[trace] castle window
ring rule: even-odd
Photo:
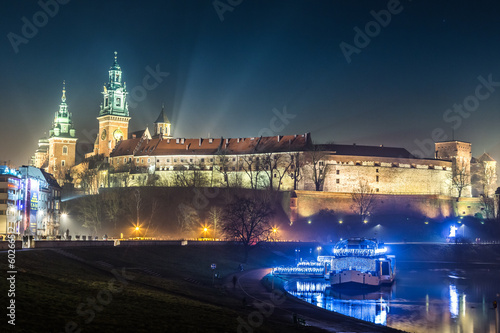
[[[324,166],[324,161],[319,161],[319,166]]]
[[[379,192],[379,188],[376,188],[375,191],[378,192]]]
[[[339,175],[340,174],[340,170],[336,170],[336,174]]]
[[[379,171],[378,167],[376,170],[376,173],[380,172]]]
[[[62,154],[65,155],[69,154],[68,153],[68,147],[67,146],[63,146],[62,150]]]
[[[376,178],[376,182],[379,182],[379,176],[377,174]]]
[[[65,165],[65,160],[62,160],[61,162],[61,166],[64,167]]]
[[[340,179],[336,179],[336,183],[339,184],[340,183]]]

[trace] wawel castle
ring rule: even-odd
[[[129,132],[130,113],[128,109],[126,85],[115,53],[114,61],[108,72],[108,82],[102,90],[103,101],[97,114],[99,130],[91,152],[78,165],[75,156],[77,138],[66,100],[66,92],[64,86],[60,106],[55,115],[49,137],[40,139],[38,148],[33,158],[33,165],[55,175],[59,182],[72,181],[75,186],[89,193],[97,193],[99,188],[141,186],[236,187],[290,191],[292,210],[302,217],[319,210],[314,204],[333,200],[337,203],[333,209],[349,210],[350,195],[362,191],[368,191],[387,203],[403,199],[405,207],[431,217],[462,215],[471,215],[486,210],[479,197],[493,197],[496,187],[496,162],[486,153],[477,158],[471,157],[471,143],[459,141],[436,142],[434,158],[417,158],[403,148],[372,146],[329,144],[314,144],[310,133],[267,137],[227,138],[184,138],[172,137],[172,126],[162,106],[153,128],[135,132]]]

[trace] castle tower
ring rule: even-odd
[[[169,138],[171,137],[171,124],[166,115],[164,111],[164,105],[162,105],[162,109],[158,117],[154,123],[155,126],[154,131],[154,137],[162,135],[160,136],[164,137]]]
[[[48,147],[48,165],[46,171],[52,174],[61,184],[65,176],[66,171],[70,168],[75,165],[76,148],[77,136],[72,121],[72,114],[68,111],[68,107],[66,103],[66,95],[65,84],[63,81],[63,87],[61,101],[58,112],[56,112],[52,128],[49,132]],[[43,142],[40,142],[40,148],[43,148]]]
[[[118,141],[128,138],[128,126],[130,118],[128,108],[128,104],[126,101],[127,94],[125,82],[122,85],[122,72],[117,60],[117,53],[115,51],[114,62],[109,71],[109,82],[105,85],[102,93],[104,101],[101,105],[99,115],[97,118],[99,122],[99,130],[94,149],[94,154],[102,154],[107,158],[116,145]]]
[[[451,195],[462,197],[471,197],[471,160],[472,156],[471,151],[471,143],[460,141],[447,141],[443,142],[435,142],[436,159],[447,160],[452,161],[452,173],[451,186],[453,190]]]

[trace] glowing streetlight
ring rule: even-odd
[[[339,224],[342,224],[344,222],[341,220],[339,220]]]
[[[137,231],[141,230],[140,229],[139,226],[136,226],[135,229]]]
[[[365,219],[363,222],[363,223],[367,224],[368,222],[369,221]]]

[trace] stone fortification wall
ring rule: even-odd
[[[455,205],[456,199],[448,196],[434,195],[401,195],[375,194],[376,207],[373,214],[404,214],[422,217],[435,218],[443,218],[455,215]],[[353,203],[351,194],[347,193],[318,192],[308,191],[296,191],[297,198],[296,202],[297,208],[296,210],[298,218],[306,218],[318,213],[321,209],[332,209],[335,213],[340,214],[353,215],[352,204]]]

